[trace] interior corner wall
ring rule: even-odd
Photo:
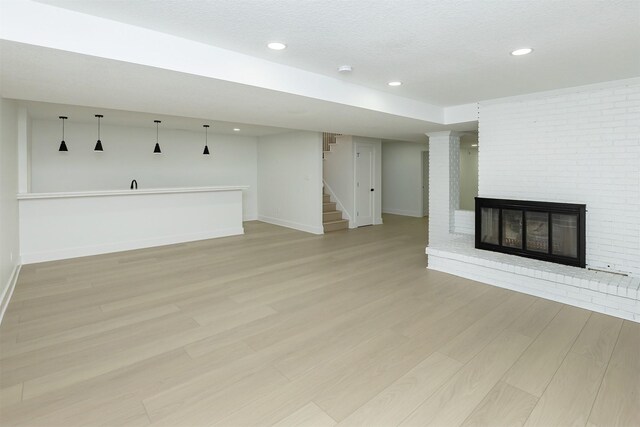
[[[640,81],[634,79],[630,81],[610,82],[606,85],[578,88],[537,95],[497,100],[481,103],[479,117],[479,196],[486,197],[535,200],[586,204],[586,257],[587,267],[640,276]]]
[[[0,98],[0,301],[3,301],[19,265],[19,234],[18,205],[16,195],[18,191],[18,108],[15,101]]]
[[[95,123],[75,122],[70,118],[65,125],[65,138],[70,151],[63,153],[58,151],[61,129],[60,120],[31,119],[31,150],[30,163],[32,192],[58,192],[114,190],[128,189],[131,181],[136,179],[140,188],[193,187],[197,186],[248,185],[249,189],[243,192],[243,220],[257,220],[257,137],[209,133],[208,144],[212,155],[203,155],[204,133],[200,131],[180,130],[160,126],[159,137],[162,155],[152,154],[157,132],[154,127],[143,127],[114,125],[103,119],[101,126],[101,138],[105,151],[97,154],[93,149],[97,136]]]
[[[323,234],[322,217],[322,134],[315,132],[292,132],[283,134],[260,137],[258,141],[258,220],[315,234]]]
[[[475,211],[475,198],[478,194],[478,147],[472,147],[472,145],[477,144],[478,140],[477,135],[465,135],[461,136],[460,157],[460,210]]]
[[[397,141],[382,141],[382,212],[393,214],[416,217],[422,217],[422,152],[428,150],[425,137],[425,143],[420,143]]]

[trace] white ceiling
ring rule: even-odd
[[[36,120],[58,120],[60,116],[66,116],[70,122],[96,124],[95,114],[100,114],[104,116],[101,120],[102,125],[115,125],[133,127],[151,128],[155,129],[155,120],[162,120],[161,128],[201,132],[204,133],[203,124],[210,124],[209,134],[248,136],[252,137],[288,133],[292,130],[282,128],[252,125],[242,123],[190,118],[185,117],[101,108],[85,107],[73,105],[27,101],[19,101],[19,105],[27,108],[30,118]],[[234,131],[234,127],[240,129],[240,131]]]
[[[238,124],[239,128],[253,128],[254,136],[271,134],[274,128],[280,128],[284,132],[293,129],[330,132],[406,141],[426,142],[425,132],[449,129],[468,130],[477,128],[475,123],[465,123],[449,126],[379,112],[230,82],[118,61],[0,40],[2,55],[2,95],[7,98],[86,107],[94,107],[98,110],[109,109],[178,117]],[[56,116],[68,114],[62,110],[47,109],[47,113]]]
[[[293,129],[324,131],[388,139],[424,142],[426,131],[477,129],[477,101],[640,76],[640,1],[546,0],[501,1],[415,0],[76,0],[0,0],[1,96],[23,100],[180,117],[219,122],[221,126],[238,126],[257,135]],[[513,48],[532,46],[535,53],[521,58],[508,55]],[[267,49],[266,42],[275,40],[286,42],[289,48],[278,52]],[[335,68],[348,63],[355,69],[350,76],[339,75]],[[398,79],[405,83],[399,88],[389,88],[386,82]]]
[[[636,0],[474,0],[221,0],[217,1],[197,0],[37,0],[44,3],[146,28],[250,55],[410,98],[442,106],[470,103],[488,99],[640,76],[640,1]],[[508,53],[518,47],[534,47],[534,53],[524,57],[513,57]],[[288,49],[277,52],[266,49],[266,43],[274,40],[288,43]],[[344,64],[353,65],[353,73],[346,77],[338,74],[337,67]],[[405,83],[400,88],[390,88],[385,84],[391,80],[400,80]]]

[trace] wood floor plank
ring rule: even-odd
[[[509,326],[509,329],[515,332],[535,339],[547,326],[552,319],[556,316],[563,306],[563,304],[557,302],[544,299],[537,299],[527,310],[523,312],[513,324]]]
[[[23,384],[19,383],[6,387],[0,388],[0,408],[7,406],[16,404],[21,402],[22,398],[22,392]]]
[[[537,403],[537,398],[500,380],[474,410],[464,422],[461,426],[468,427],[478,427],[482,426],[491,427],[520,427],[524,424]]]
[[[288,427],[292,426],[301,427],[332,427],[337,423],[317,406],[311,402],[289,416],[272,426],[275,427]]]
[[[505,302],[491,311],[485,316],[480,319],[467,329],[453,338],[440,348],[439,351],[463,363],[468,362],[496,337],[500,332],[506,328],[523,312],[535,301],[535,298],[524,294],[513,293]]]
[[[596,396],[604,371],[600,365],[592,359],[570,352],[554,376],[526,422],[526,426],[558,426],[571,425],[582,426],[586,424],[589,413]]]
[[[590,312],[576,307],[564,306],[557,315],[540,334],[517,362],[505,375],[504,380],[508,383],[537,397],[541,396],[580,332],[590,316]]]
[[[617,318],[599,313],[592,313],[590,317],[570,351],[590,359],[600,366],[607,367],[623,323],[622,319]]]
[[[531,342],[531,338],[508,331],[504,331],[487,346],[411,414],[400,425],[404,426],[447,425],[460,425],[466,419],[525,350]]]
[[[188,426],[217,424],[219,420],[243,407],[266,392],[284,386],[288,381],[280,374],[271,368],[267,367],[243,378],[223,389],[212,393],[196,393],[190,394],[187,400],[181,403],[181,408],[174,408],[163,417],[158,419],[157,411],[149,414],[153,424],[161,426]],[[212,382],[212,386],[217,385]]]
[[[437,352],[427,358],[363,405],[345,419],[338,424],[342,426],[370,426],[374,425],[389,426],[396,426],[411,413],[462,367],[461,363]]]
[[[637,425],[640,418],[640,406],[638,402],[640,394],[640,382],[638,374],[640,369],[640,324],[628,321],[624,321],[599,391],[588,420],[588,426],[616,426],[625,427]]]

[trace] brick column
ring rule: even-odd
[[[460,134],[452,131],[426,133],[429,138],[429,245],[434,244],[449,238],[449,234],[453,232],[455,227],[454,214],[459,207],[460,147]]]

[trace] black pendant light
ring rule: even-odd
[[[153,154],[160,154],[162,153],[159,145],[159,140],[158,127],[161,122],[160,120],[154,120],[154,121],[156,124],[157,135],[155,147],[153,152],[155,153]]]
[[[64,140],[64,121],[69,118],[65,116],[59,116],[59,120],[60,118],[62,121],[62,139],[59,147],[59,151],[62,152],[68,152],[68,149],[66,144]]]
[[[203,153],[203,155],[210,155],[210,153],[208,147],[208,137],[207,133],[208,131],[209,125],[206,124],[202,126],[205,128],[205,145]]]
[[[97,118],[98,122],[98,139],[94,149],[95,152],[101,152],[105,151],[103,149],[102,143],[100,139],[100,121],[103,116],[104,115],[98,115],[98,114],[94,116]]]

